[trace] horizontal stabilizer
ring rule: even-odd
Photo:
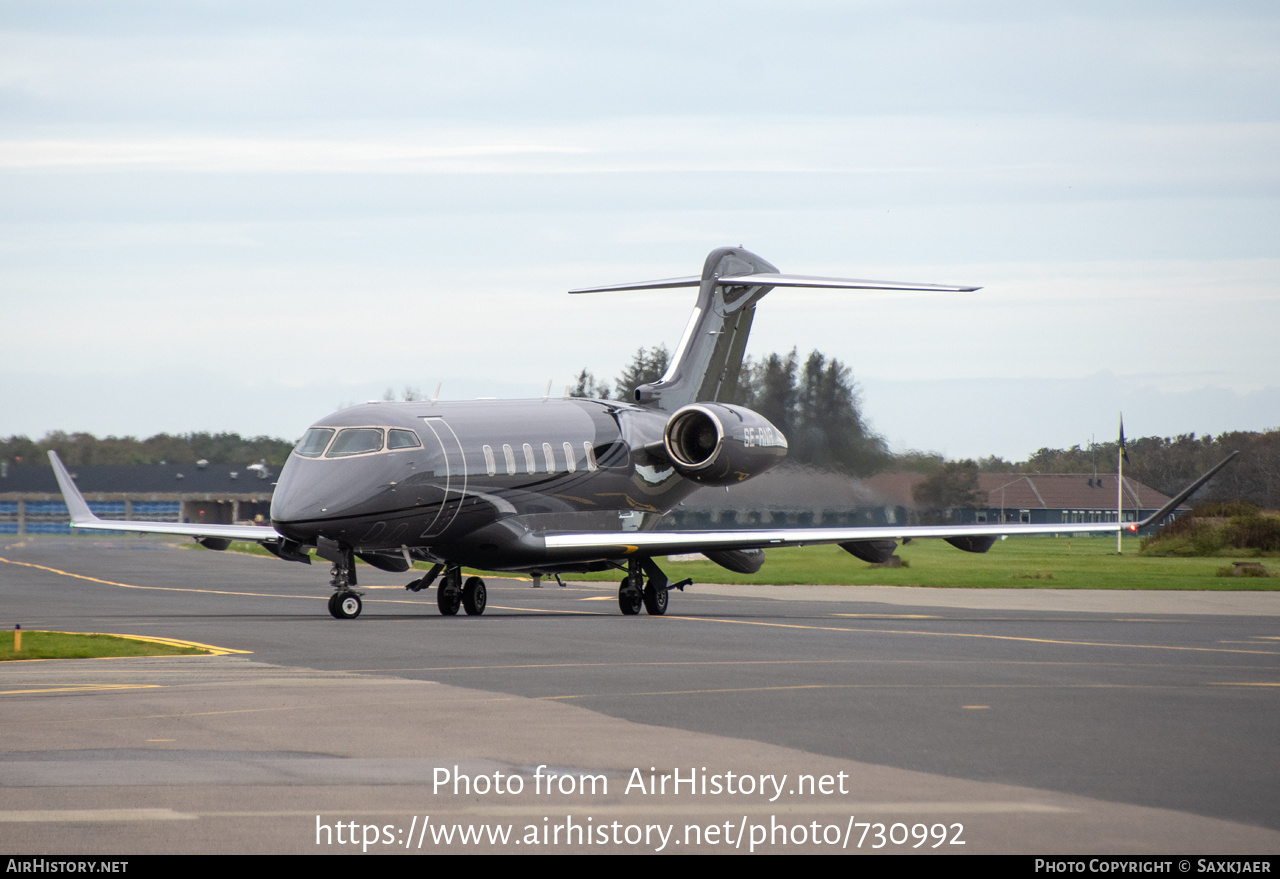
[[[758,286],[811,288],[946,292],[972,292],[982,288],[974,286],[949,285],[861,279],[851,279],[772,273],[754,273],[728,276],[717,279],[718,284],[726,286]],[[701,278],[694,276],[602,286],[570,290],[570,294],[668,289],[700,286]]]
[[[944,293],[971,292],[981,288],[974,286],[841,278],[780,273],[776,266],[743,249],[730,247],[713,250],[707,257],[700,275],[570,290],[574,294],[615,291],[661,290],[690,287],[698,289],[698,298],[685,331],[662,378],[626,390],[640,406],[672,412],[697,401],[732,403],[738,391],[738,381],[757,302],[775,288],[803,288],[939,292]]]
[[[687,287],[697,287],[701,282],[701,278],[697,276],[689,276],[651,281],[599,286],[570,290],[569,294],[575,294],[656,289],[669,289]]]
[[[948,292],[971,292],[981,289],[981,287],[858,279],[848,279],[784,274],[757,273],[719,278],[719,284],[748,286],[759,285],[767,285],[775,287],[826,288],[882,290],[925,291]]]

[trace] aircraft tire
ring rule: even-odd
[[[669,603],[669,591],[665,588],[657,589],[651,583],[645,586],[643,594],[643,603],[648,614],[652,616],[660,616],[665,614]]]
[[[462,591],[462,603],[467,615],[479,615],[483,614],[487,604],[487,591],[484,581],[478,577],[470,577],[465,582]]]
[[[362,610],[362,602],[359,596],[352,592],[337,593],[330,599],[331,611],[337,619],[353,619],[359,616]]]
[[[331,595],[328,601],[328,609],[330,614],[336,619],[341,619],[337,605],[337,600],[340,594],[336,592]]]
[[[451,589],[441,585],[437,592],[437,604],[440,614],[446,616],[451,616],[456,615],[460,607],[462,598],[461,591],[455,587]]]
[[[639,614],[643,599],[641,591],[633,586],[629,577],[622,580],[619,591],[619,606],[623,615],[635,615]]]

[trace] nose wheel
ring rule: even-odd
[[[362,610],[362,600],[355,592],[335,592],[330,598],[328,604],[329,611],[335,619],[353,619],[359,616]]]

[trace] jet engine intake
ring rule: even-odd
[[[737,483],[764,472],[781,461],[786,456],[787,444],[785,436],[764,417],[748,409],[722,403],[694,403],[679,409],[669,420],[664,431],[664,448],[674,467],[685,478],[707,485],[727,485]]]

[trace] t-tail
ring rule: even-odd
[[[954,292],[972,292],[979,287],[833,278],[783,274],[763,258],[741,248],[726,247],[713,250],[706,259],[702,275],[580,289],[571,293],[698,287],[698,300],[665,374],[657,381],[638,386],[634,391],[636,403],[671,413],[693,402],[733,402],[757,302],[776,287],[794,287]]]

